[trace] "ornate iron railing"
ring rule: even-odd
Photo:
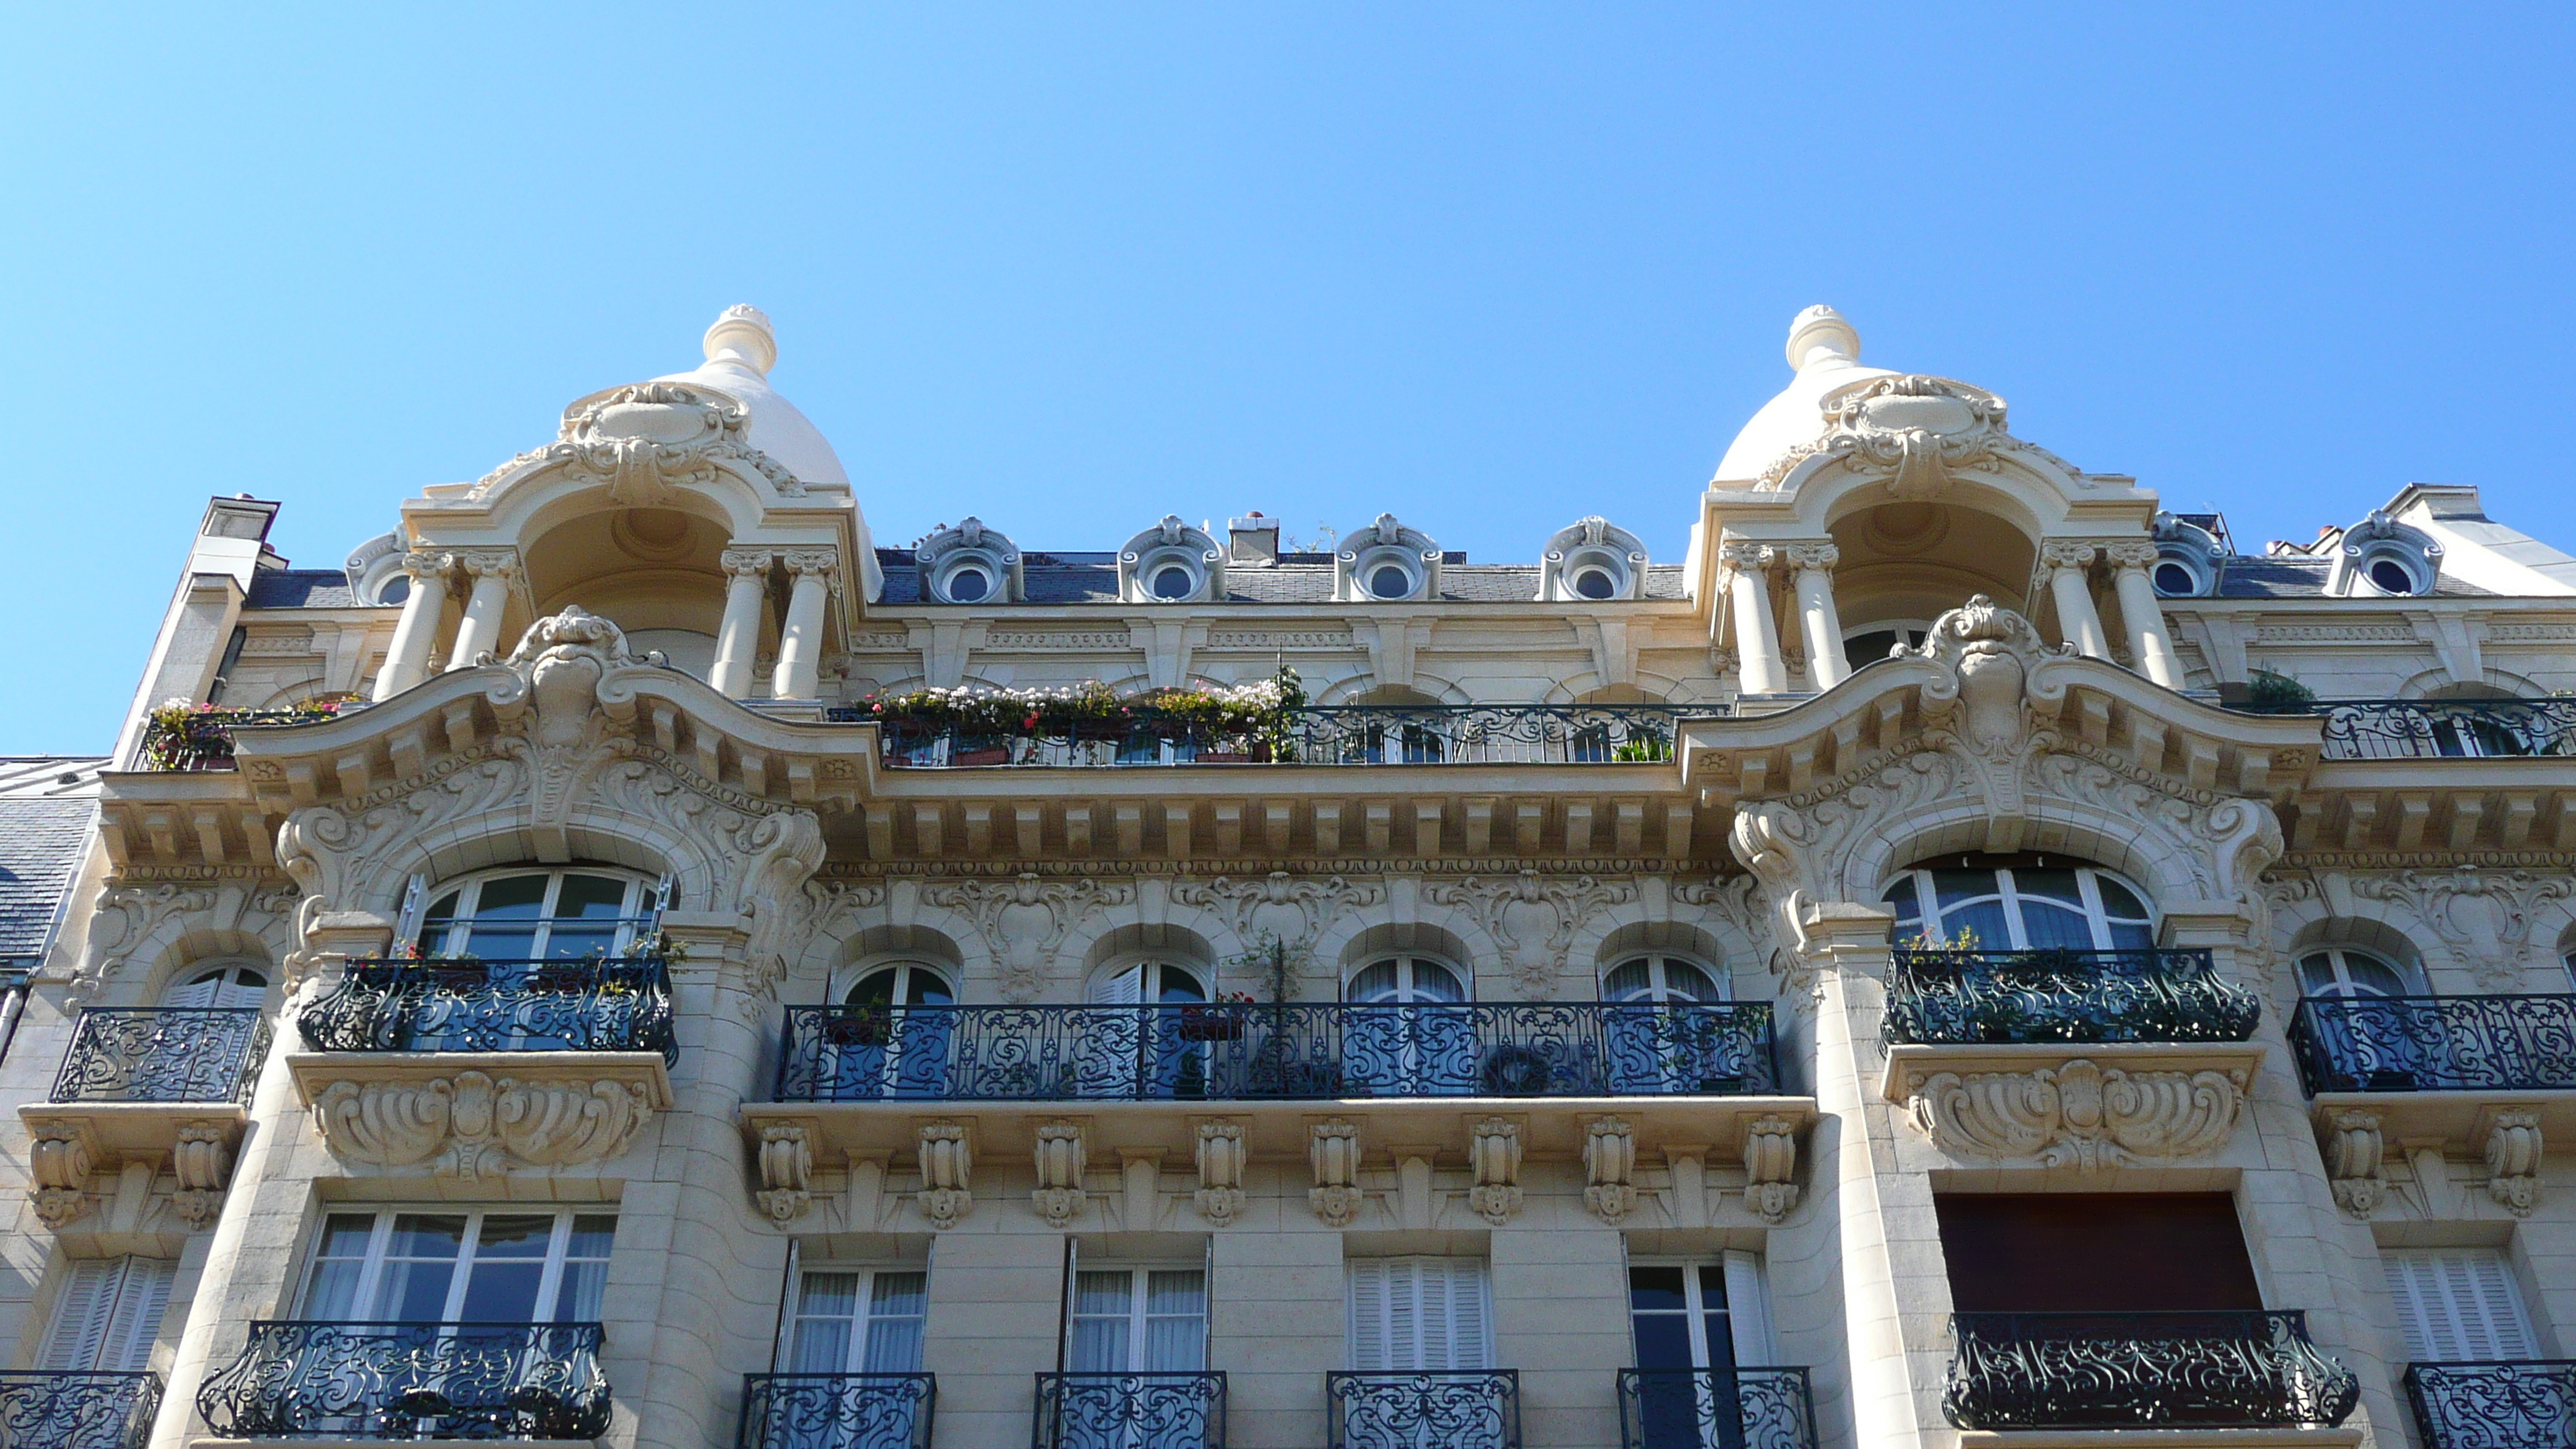
[[[600,1324],[256,1321],[241,1357],[208,1377],[197,1394],[198,1411],[218,1434],[240,1436],[591,1439],[605,1432],[610,1419],[611,1391],[596,1358],[604,1336]]]
[[[2311,997],[2302,1000],[2290,1026],[2290,1041],[2307,1093],[2576,1089],[2576,995],[2501,995],[2497,996]]]
[[[1224,1372],[1067,1372],[1038,1374],[1031,1449],[1225,1449],[1227,1386]]]
[[[2576,1444],[2576,1361],[2491,1361],[2409,1364],[2403,1379],[2426,1449],[2568,1449]]]
[[[160,1375],[148,1372],[78,1372],[0,1371],[0,1444],[15,1449],[141,1449],[148,1443],[164,1392]]]
[[[2067,1042],[2200,1042],[2249,1040],[2260,1012],[2256,996],[2217,978],[2208,951],[2199,949],[1979,951],[1901,949],[1895,952],[1883,1031],[1889,1042],[1959,1044]]]
[[[744,1405],[737,1436],[737,1449],[929,1449],[936,1399],[935,1376],[925,1373],[800,1374],[746,1375]]]
[[[667,963],[656,956],[618,958],[367,960],[351,961],[338,982],[304,1009],[297,1021],[309,1044],[324,1051],[659,1051],[667,1061],[677,1061]]]
[[[1488,704],[1415,706],[1315,706],[1282,711],[1269,727],[1247,730],[1176,718],[1103,724],[1096,735],[1079,729],[999,731],[964,729],[944,723],[887,719],[856,709],[835,709],[829,717],[842,722],[879,721],[884,759],[892,767],[941,767],[1016,765],[1068,767],[1241,763],[1353,765],[1448,763],[1625,763],[1670,760],[1681,720],[1717,712],[1714,706]]]
[[[1811,1384],[1804,1366],[1727,1369],[1621,1370],[1617,1377],[1624,1449],[1816,1449],[1817,1435]]]
[[[2232,706],[2245,712],[2275,714],[2318,714],[2324,717],[2322,757],[2331,760],[2565,756],[2576,753],[2576,696],[2555,696],[2538,699],[2426,700],[2323,700],[2276,705]]]
[[[1332,1371],[1327,1373],[1327,1449],[1520,1449],[1521,1437],[1518,1373],[1514,1370],[1405,1372]]]
[[[84,1008],[50,1094],[52,1102],[248,1103],[271,1040],[271,1026],[258,1008]]]
[[[1958,1345],[1944,1394],[1944,1412],[1955,1427],[1982,1430],[2268,1427],[2339,1424],[2354,1410],[2359,1393],[2356,1376],[2313,1346],[2300,1311],[2118,1312],[2114,1313],[1957,1313],[1950,1322]]]
[[[234,729],[241,727],[286,726],[317,722],[337,717],[335,709],[183,709],[156,710],[146,723],[136,765],[141,770],[191,772],[236,769]]]
[[[779,1101],[958,1100],[1317,1100],[1351,1098],[1740,1095],[1770,1093],[1777,1085],[1769,1004],[1767,1003],[1280,1004],[1223,1003],[1098,1006],[849,1006],[789,1008],[774,1096]]]

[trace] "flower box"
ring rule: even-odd
[[[1240,1040],[1245,1033],[1246,1023],[1242,1015],[1232,1012],[1184,1009],[1177,1026],[1181,1040],[1199,1042]]]

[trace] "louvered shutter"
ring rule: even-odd
[[[171,1260],[128,1258],[95,1367],[101,1370],[133,1372],[148,1369],[152,1350],[168,1306],[177,1267]]]
[[[1485,1267],[1481,1259],[1418,1257],[1357,1261],[1350,1264],[1351,1324],[1351,1362],[1361,1371],[1430,1371],[1483,1369],[1491,1359],[1491,1321]]]
[[[1748,1251],[1730,1250],[1724,1255],[1724,1273],[1728,1318],[1735,1364],[1744,1367],[1771,1365],[1777,1362],[1761,1256]]]
[[[82,1259],[75,1262],[57,1300],[38,1367],[50,1371],[88,1371],[94,1368],[108,1332],[124,1267],[123,1259]]]
[[[1391,1367],[1390,1265],[1384,1260],[1353,1261],[1349,1266],[1351,1365],[1357,1371],[1380,1371]]]
[[[2492,1249],[2385,1250],[2383,1260],[2404,1332],[2410,1361],[2427,1362],[2536,1358],[2535,1338],[2503,1253]]]
[[[1476,1371],[1490,1366],[1490,1317],[1488,1312],[1485,1266],[1481,1259],[1452,1258],[1425,1261],[1445,1269],[1447,1350],[1445,1359],[1426,1359],[1425,1367]]]
[[[1141,963],[1124,968],[1103,980],[1096,991],[1097,1000],[1102,1004],[1122,1005],[1137,1004],[1142,1001],[1142,980],[1145,968]]]

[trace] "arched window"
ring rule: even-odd
[[[619,956],[650,929],[654,887],[642,877],[597,866],[552,870],[497,872],[467,880],[438,894],[423,917],[418,946],[424,956],[474,955],[488,960],[577,958],[590,955]]]
[[[845,995],[845,1004],[855,1006],[881,1006],[952,1005],[956,996],[944,973],[927,964],[910,961],[897,961],[880,965],[864,973]]]
[[[270,982],[262,967],[246,962],[230,962],[192,968],[163,992],[161,1005],[177,1009],[218,1009],[258,1007],[264,1000]]]
[[[1657,954],[1632,957],[1613,967],[1602,979],[1602,999],[1613,1002],[1669,1002],[1692,1003],[1725,1001],[1729,994],[1716,976],[1695,962],[1681,957]]]
[[[1101,1004],[1193,1003],[1209,1001],[1208,989],[1199,974],[1190,966],[1157,958],[1143,958],[1112,968],[1096,978],[1092,992],[1094,1002]]]
[[[1956,944],[1964,932],[1983,950],[2073,949],[2078,950],[2146,949],[2154,946],[2155,920],[2141,893],[2111,872],[2062,857],[1970,855],[1926,862],[1899,875],[1882,898],[1896,911],[1895,939],[1901,943],[1920,937]]]
[[[1467,989],[1460,975],[1445,963],[1426,956],[1402,955],[1376,960],[1352,976],[1346,991],[1346,999],[1355,1003],[1455,1003],[1467,1000]]]
[[[2348,998],[2384,998],[2423,994],[2413,973],[2374,953],[2350,947],[2334,946],[2310,950],[2299,957],[2297,966],[2302,994],[2313,997]]]

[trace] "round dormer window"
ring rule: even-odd
[[[1595,566],[1580,569],[1573,575],[1573,591],[1579,597],[1589,600],[1608,600],[1615,597],[1618,584],[1606,569]]]
[[[1190,570],[1178,563],[1168,563],[1155,568],[1150,577],[1150,590],[1156,598],[1167,600],[1185,600],[1195,590],[1196,582]]]
[[[1372,596],[1381,599],[1401,599],[1409,597],[1414,592],[1414,583],[1410,574],[1399,565],[1391,563],[1381,563],[1372,568],[1368,575],[1368,588]]]
[[[405,604],[412,593],[413,581],[407,573],[397,572],[376,590],[376,603],[387,606]]]
[[[944,591],[953,602],[967,603],[981,601],[990,593],[990,576],[980,567],[968,565],[953,570],[946,579]]]
[[[940,603],[973,604],[993,599],[1001,594],[1005,575],[1000,563],[989,554],[981,551],[965,551],[952,556],[936,570],[931,579],[931,592]]]
[[[2383,548],[2365,554],[2360,564],[2359,572],[2372,591],[2382,595],[2402,597],[2414,596],[2426,592],[2428,571],[2422,559],[2409,551]]]
[[[2187,551],[2169,548],[2161,553],[2150,571],[2150,581],[2155,592],[2160,596],[2172,598],[2198,597],[2207,591],[2209,579],[2204,567]]]

